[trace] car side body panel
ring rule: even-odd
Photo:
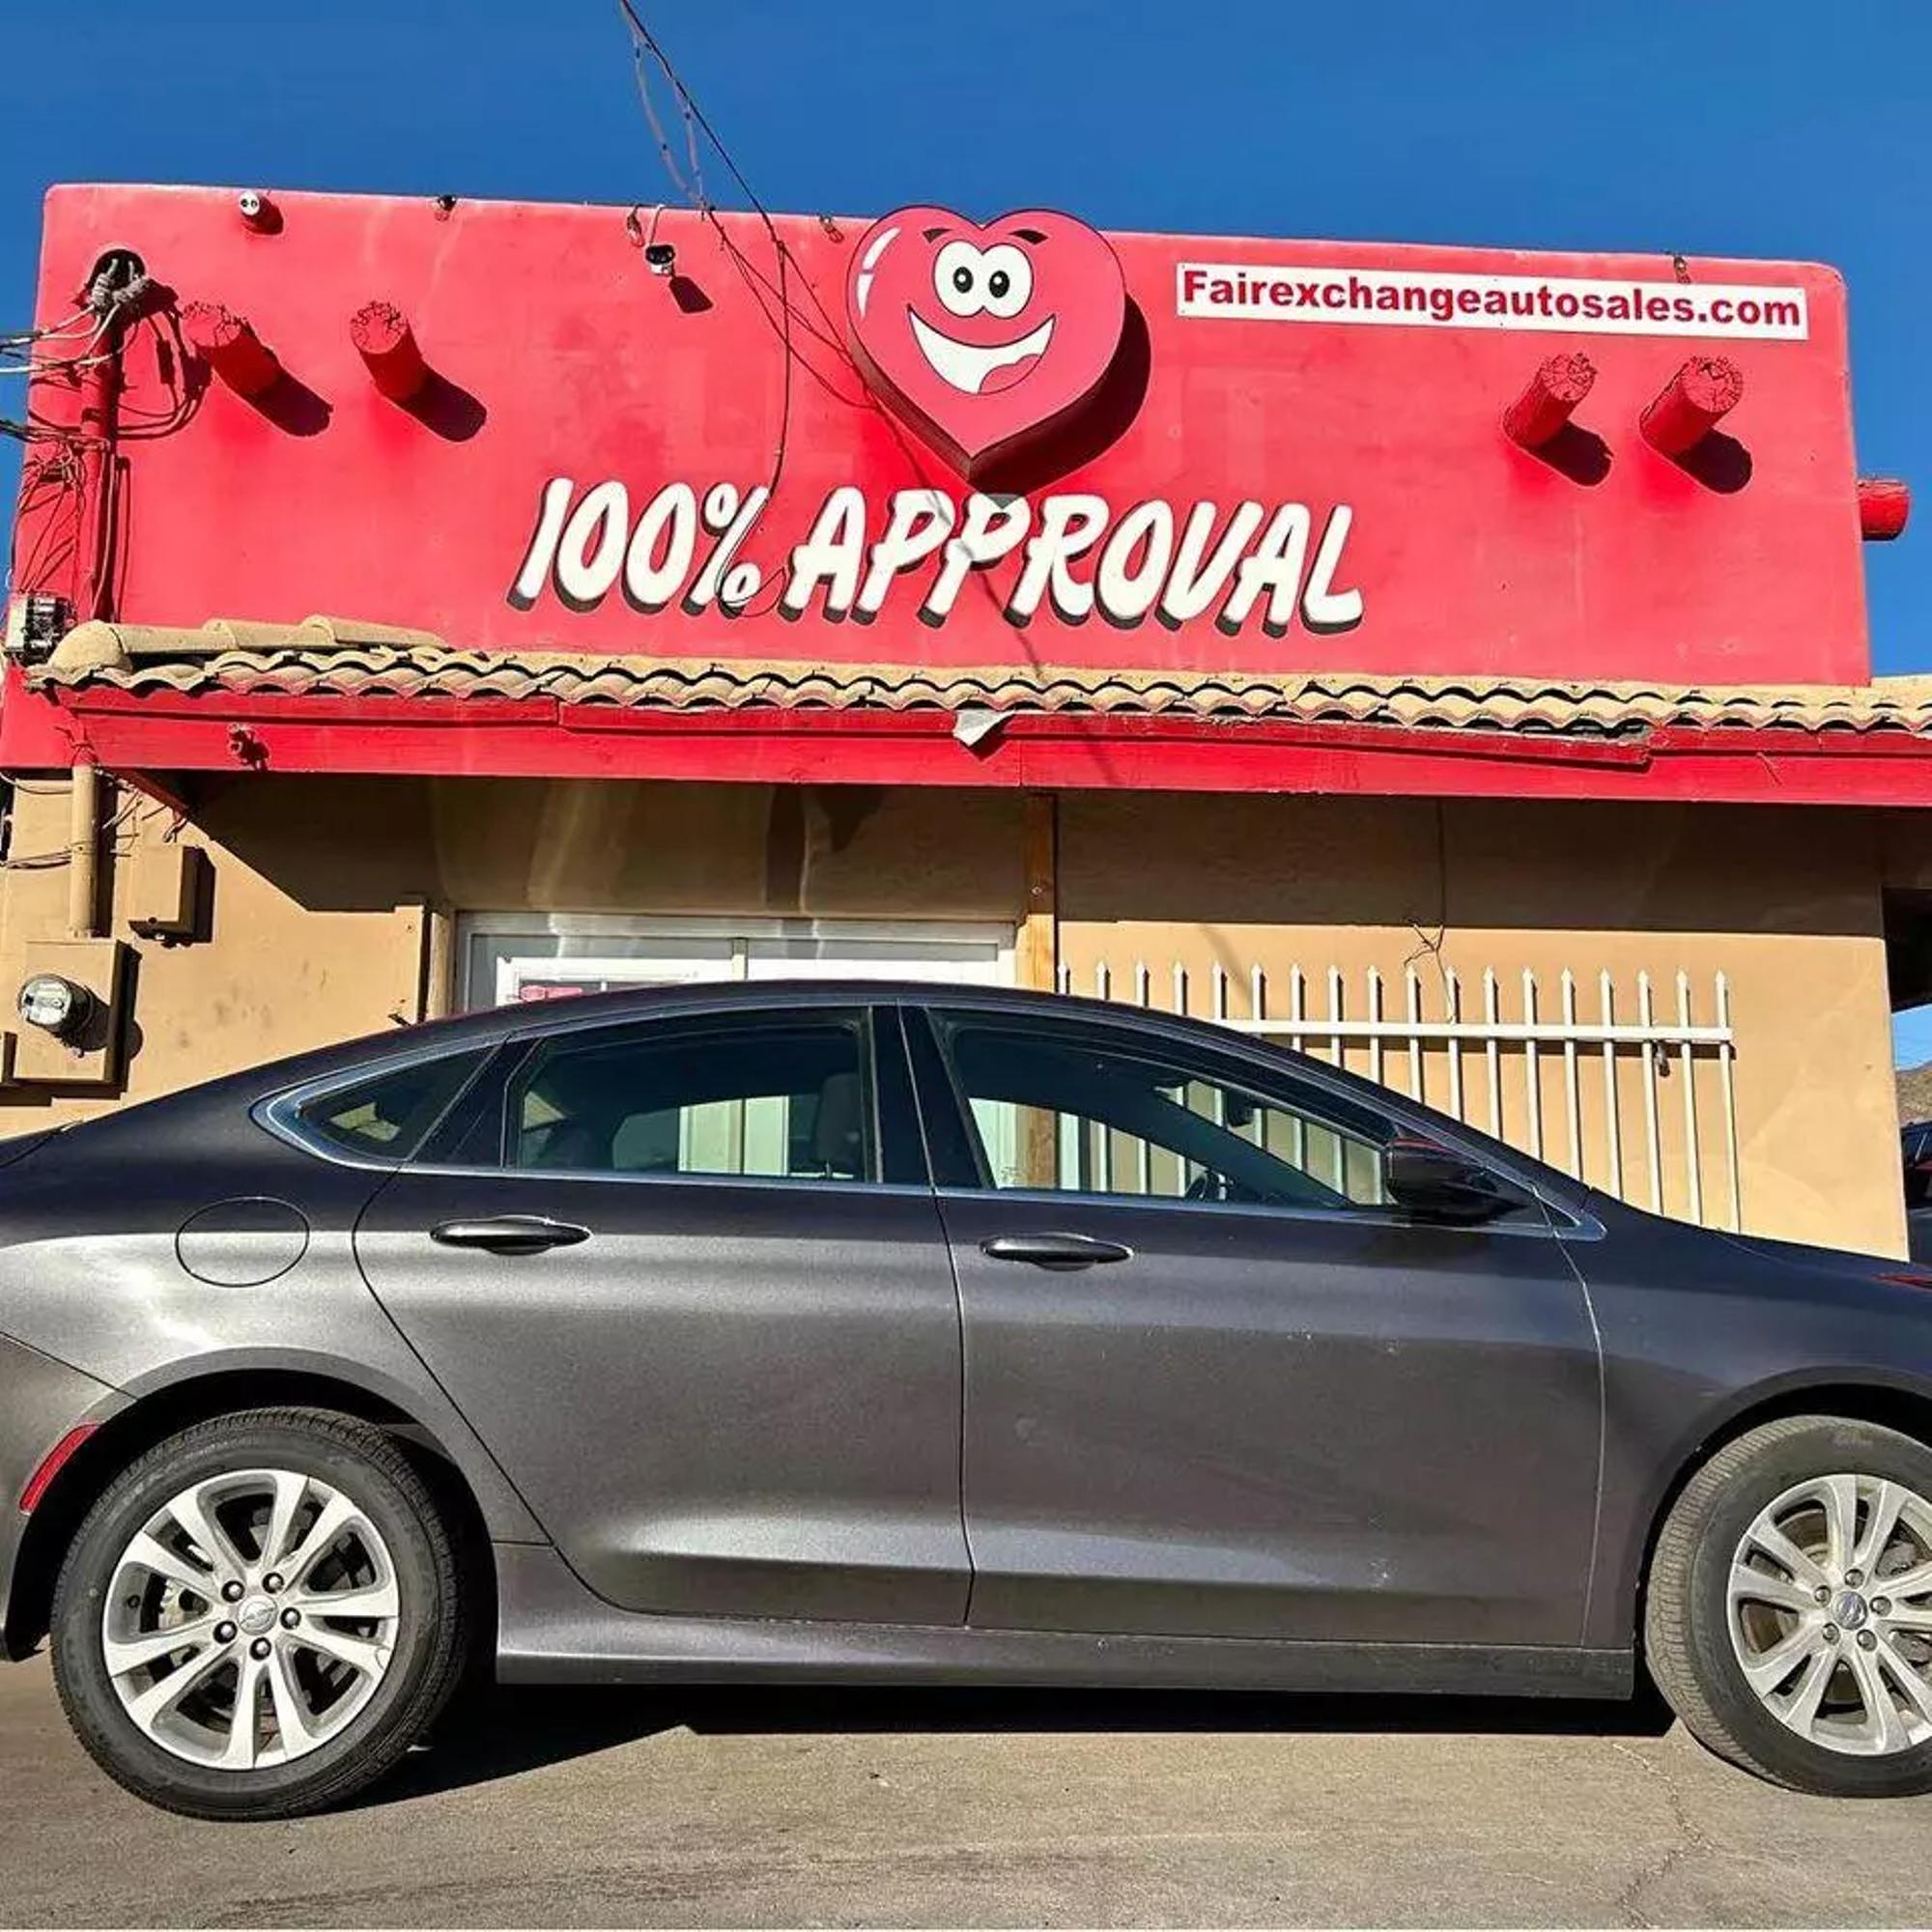
[[[970,1568],[958,1513],[959,1347],[957,1298],[930,1192],[818,1181],[751,1183],[526,1173],[469,1174],[406,1170],[377,1199],[356,1237],[363,1267],[386,1307],[496,1453],[580,1576],[611,1603],[639,1610],[959,1623],[965,1611]],[[582,1244],[538,1255],[476,1254],[437,1245],[431,1227],[522,1211],[552,1215],[588,1231]]]
[[[1605,1238],[1578,1251],[1602,1332],[1605,1367],[1605,1468],[1596,1578],[1584,1641],[1621,1646],[1634,1642],[1638,1588],[1649,1545],[1674,1488],[1705,1451],[1754,1414],[1772,1408],[1832,1411],[1833,1401],[1915,1400],[1932,1420],[1932,1290],[1894,1261],[1697,1230],[1599,1198],[1591,1206],[1605,1225]]]
[[[1135,1686],[1142,1688],[1366,1692],[1378,1691],[1613,1698],[1630,1696],[1635,1677],[1633,1652],[1564,1646],[1268,1640],[751,1618],[662,1616],[617,1611],[588,1590],[553,1548],[520,1546],[498,1549],[499,1609],[498,1673],[505,1682],[546,1684],[785,1682]]]
[[[318,1159],[270,1137],[247,1117],[245,1084],[234,1103],[210,1105],[205,1089],[68,1131],[0,1174],[0,1334],[9,1335],[134,1400],[214,1374],[284,1371],[346,1382],[401,1410],[431,1435],[462,1471],[493,1538],[540,1541],[544,1532],[483,1444],[372,1294],[354,1259],[351,1230],[384,1175]],[[308,1231],[296,1254],[289,1230],[298,1223]],[[263,1203],[276,1204],[272,1224],[264,1226]],[[196,1224],[185,1249],[181,1231]]]
[[[1598,1362],[1583,1291],[1552,1236],[1179,1203],[1093,1202],[1030,1194],[949,1194],[942,1200],[961,1285],[967,1354],[964,1509],[977,1565],[971,1619],[975,1626],[1321,1639],[1515,1644],[1577,1642],[1581,1629],[1598,1469]],[[1073,1273],[987,1258],[986,1238],[1066,1230],[1125,1244],[1132,1259]]]

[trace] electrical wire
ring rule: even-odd
[[[157,814],[168,814],[171,809],[135,791],[100,827],[95,837],[101,840],[112,840],[110,856],[119,859],[127,857],[138,840],[140,827]],[[54,869],[73,862],[74,848],[71,844],[56,850],[0,860],[0,870],[40,870]],[[125,845],[114,836],[131,820],[134,838]]]
[[[782,475],[787,449],[792,405],[794,349],[791,338],[792,311],[787,289],[788,254],[768,211],[675,71],[668,58],[630,0],[616,0],[631,34],[634,65],[640,98],[662,157],[674,184],[735,257],[736,246],[724,230],[702,185],[697,141],[699,132],[719,156],[741,193],[752,206],[770,240],[776,264],[781,355],[781,387],[779,428],[766,490],[775,497]],[[647,61],[659,67],[671,90],[685,124],[691,177],[688,181],[677,167],[649,94]]]

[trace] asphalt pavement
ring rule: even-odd
[[[501,1692],[471,1702],[387,1784],[346,1812],[283,1824],[220,1827],[168,1816],[128,1798],[95,1770],[64,1727],[43,1659],[0,1670],[0,1923],[112,1925],[1095,1925],[1170,1923],[1744,1925],[1920,1924],[1932,1921],[1932,1799],[1857,1804],[1796,1797],[1719,1764],[1647,1707],[1083,1693],[781,1690]]]

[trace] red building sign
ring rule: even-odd
[[[92,435],[85,376],[37,382],[36,410],[107,463],[102,490],[75,487],[72,465],[29,461],[16,545],[16,586],[128,624],[293,623],[316,611],[418,632],[488,658],[912,668],[944,684],[952,671],[1198,676],[1637,680],[1665,686],[1863,683],[1868,671],[1841,281],[1820,266],[1115,234],[1039,210],[980,222],[943,207],[904,207],[874,221],[293,194],[250,214],[220,190],[70,186],[48,196],[39,316],[60,324],[109,250],[133,250],[151,288],[124,335],[108,437]],[[48,698],[16,693],[7,723],[14,752],[48,755]]]
[[[196,622],[214,613],[287,620],[323,609],[416,626],[473,648],[1007,663],[1532,672],[1552,675],[1856,681],[1866,672],[1841,284],[1819,267],[1585,257],[1098,234],[1060,214],[1014,214],[982,229],[946,210],[910,208],[874,224],[781,218],[787,284],[754,217],[663,214],[675,273],[654,277],[618,211],[290,195],[272,231],[252,230],[217,191],[74,187],[49,197],[41,316],[63,317],[103,248],[127,244],[182,303],[218,303],[272,355],[277,381],[245,396],[155,331],[130,336],[121,406],[129,518],[115,606],[128,621]],[[1719,350],[1742,375],[1743,398],[1693,461],[1651,447],[1639,419],[1692,354]],[[1557,445],[1525,451],[1497,427],[1545,358],[1573,339],[1597,375]],[[405,316],[431,380],[400,406],[373,383],[350,321],[378,297]],[[33,554],[41,506],[30,496],[20,545]]]

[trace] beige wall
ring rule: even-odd
[[[1092,990],[1095,966],[1149,965],[1157,1004],[1169,1004],[1173,964],[1186,967],[1193,1011],[1217,962],[1230,976],[1230,1013],[1244,1016],[1250,968],[1263,966],[1270,1011],[1280,1011],[1290,970],[1379,969],[1399,998],[1405,968],[1417,965],[1429,1012],[1438,1012],[1445,968],[1473,989],[1488,967],[1511,989],[1534,968],[1551,1019],[1558,974],[1567,967],[1584,982],[1587,1017],[1598,973],[1611,969],[1622,1000],[1645,969],[1673,1011],[1676,974],[1690,971],[1704,1002],[1717,970],[1732,980],[1739,1167],[1746,1225],[1762,1233],[1903,1252],[1879,888],[1898,835],[1864,813],[1708,808],[1548,806],[1391,800],[1072,793],[1059,805],[1060,956],[1077,990]],[[423,908],[1019,919],[1026,900],[1024,800],[1010,793],[459,780],[247,778],[206,781],[179,837],[208,849],[214,880],[207,937],[185,944],[136,943],[135,1046],[117,1090],[58,1095],[42,1087],[0,1089],[0,1132],[112,1104],[421,1012],[433,922]],[[15,797],[10,866],[0,892],[0,986],[11,1000],[29,941],[67,935],[65,788],[45,780]],[[1714,1086],[1698,1086],[1698,1138],[1707,1177],[1706,1219],[1723,1220],[1724,1130]],[[1662,1083],[1665,1208],[1683,1212],[1681,1072]],[[1634,1057],[1618,1065],[1628,1193],[1646,1200]],[[109,790],[115,845],[160,838],[171,816],[135,793]],[[1582,1169],[1605,1179],[1602,1075],[1581,1081]],[[1545,1153],[1564,1159],[1560,1055],[1543,1055]],[[108,864],[101,897],[125,940],[127,867]],[[1504,1077],[1505,1132],[1524,1130],[1520,1074]],[[1481,1064],[1464,1059],[1470,1119],[1487,1120]],[[1438,1048],[1425,1065],[1425,1095],[1440,1100],[1447,1070]]]
[[[1499,975],[1503,1017],[1520,1017],[1522,970],[1537,974],[1540,1020],[1555,1020],[1561,972],[1577,976],[1579,1017],[1595,1018],[1598,975],[1614,974],[1619,1020],[1632,1020],[1637,974],[1651,974],[1660,1013],[1675,1014],[1677,974],[1691,975],[1697,1021],[1712,1022],[1714,974],[1731,980],[1739,1181],[1746,1228],[1782,1237],[1904,1252],[1875,825],[1858,814],[1666,807],[1607,808],[1365,799],[1192,798],[1077,794],[1061,801],[1061,955],[1076,991],[1094,990],[1095,966],[1106,962],[1118,997],[1134,963],[1146,963],[1154,1005],[1173,1004],[1173,963],[1186,969],[1189,1010],[1208,1013],[1214,967],[1228,974],[1229,1016],[1249,1017],[1250,968],[1262,965],[1268,1016],[1285,1015],[1291,969],[1300,965],[1324,1014],[1328,968],[1344,969],[1347,1013],[1362,1018],[1366,969],[1381,972],[1390,1014],[1400,1012],[1406,968],[1418,968],[1425,1016],[1443,1017],[1444,968],[1463,982],[1463,1017],[1477,1017],[1483,971]],[[1727,1219],[1728,1151],[1716,1062],[1700,1056],[1693,1072],[1705,1220]],[[1689,1212],[1682,1064],[1659,1081],[1660,1167],[1665,1211]],[[1627,1052],[1616,1059],[1626,1197],[1650,1201],[1638,1061]],[[1582,1173],[1608,1183],[1602,1065],[1587,1050],[1578,1080]],[[1546,1158],[1569,1159],[1561,1050],[1542,1050],[1538,1080]],[[1502,1057],[1504,1136],[1525,1142],[1526,1088],[1520,1053]],[[1490,1094],[1481,1056],[1463,1056],[1466,1118],[1487,1125]],[[1447,1099],[1446,1054],[1425,1055],[1424,1098]],[[1342,1056],[1355,1072],[1371,1072],[1369,1049],[1358,1043]],[[1406,1092],[1407,1066],[1389,1058],[1383,1075]]]

